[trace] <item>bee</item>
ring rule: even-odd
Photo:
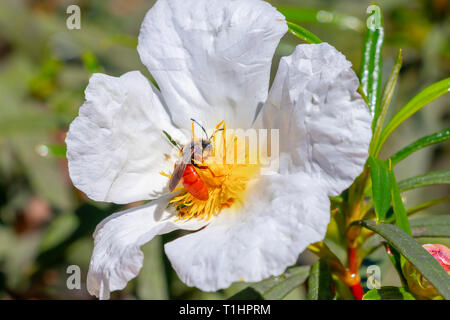
[[[179,159],[175,162],[174,171],[169,182],[169,190],[173,191],[181,180],[185,189],[196,198],[200,200],[205,201],[209,199],[208,188],[195,168],[204,169],[209,169],[214,176],[209,167],[197,165],[204,157],[208,157],[212,149],[212,144],[211,140],[215,133],[224,129],[217,129],[209,138],[205,129],[198,122],[193,119],[190,119],[201,127],[206,136],[206,140],[205,138],[194,140],[194,139],[185,145],[180,147],[178,143],[173,140],[165,131],[163,131],[171,143],[178,147],[180,149],[181,155]]]

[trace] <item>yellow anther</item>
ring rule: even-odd
[[[208,220],[219,213],[222,209],[235,207],[242,203],[245,196],[245,192],[248,181],[259,172],[260,164],[248,164],[248,160],[243,164],[237,164],[235,160],[230,164],[225,161],[230,154],[244,153],[247,160],[248,158],[248,151],[245,145],[245,139],[237,139],[237,137],[230,137],[228,145],[225,132],[226,128],[225,122],[221,121],[216,127],[216,130],[223,127],[222,138],[217,145],[213,142],[213,150],[202,168],[196,168],[197,173],[205,184],[208,190],[209,198],[205,201],[197,199],[183,187],[181,187],[184,191],[172,198],[169,203],[179,213],[179,219],[187,219],[198,218]],[[194,122],[192,122],[192,132],[194,140]],[[169,178],[170,174],[160,173]]]

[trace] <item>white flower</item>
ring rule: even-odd
[[[178,229],[197,231],[166,244],[165,251],[182,282],[206,291],[214,291],[241,280],[254,282],[282,273],[309,244],[323,239],[329,222],[329,196],[335,196],[349,186],[362,169],[367,157],[371,133],[371,116],[365,103],[357,92],[358,80],[346,58],[329,44],[299,45],[291,56],[282,58],[272,89],[268,92],[271,63],[275,49],[287,29],[284,17],[268,3],[258,0],[159,0],[147,14],[141,28],[138,49],[140,56],[159,86],[160,92],[138,71],[130,72],[118,78],[100,74],[93,74],[86,90],[86,100],[70,127],[66,141],[70,175],[74,185],[94,200],[121,204],[150,199],[167,191],[168,179],[161,172],[172,173],[178,151],[162,136],[163,129],[179,142],[187,142],[192,117],[212,129],[223,120],[228,128],[279,128],[280,144],[280,170],[274,175],[251,175],[249,170],[239,171],[232,166],[224,179],[218,180],[200,171],[208,186],[210,199],[202,204],[185,191],[160,197],[143,206],[116,213],[99,224],[94,234],[95,244],[87,280],[88,292],[101,298],[109,298],[110,291],[123,289],[129,280],[137,275],[143,263],[143,254],[140,247],[156,236]]]

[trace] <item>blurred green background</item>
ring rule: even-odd
[[[98,221],[122,207],[90,201],[71,185],[64,156],[64,137],[69,124],[75,118],[84,99],[84,89],[92,72],[103,72],[115,76],[138,69],[150,78],[136,51],[137,37],[142,19],[154,2],[141,0],[79,1],[50,0],[44,1],[0,0],[0,299],[90,299],[84,285],[93,246],[92,234]],[[421,89],[450,75],[449,4],[448,0],[386,0],[377,2],[384,12],[385,34],[383,77],[389,75],[398,48],[403,48],[404,62],[391,112],[397,110]],[[371,2],[358,0],[282,0],[270,2],[286,14],[287,18],[311,30],[323,40],[332,44],[345,54],[358,74],[365,31],[366,9]],[[170,234],[155,239],[143,247],[145,262],[138,278],[130,282],[124,291],[111,295],[115,299],[221,299],[231,296],[246,284],[239,283],[226,290],[215,293],[204,293],[181,283],[162,252],[162,244],[178,235]],[[381,155],[386,156],[418,138],[449,126],[450,112],[448,97],[444,96],[422,110],[398,129],[388,141]],[[420,150],[395,168],[398,180],[433,170],[448,168],[450,156],[450,145],[446,143]],[[448,186],[423,188],[403,194],[406,207],[450,194]],[[376,251],[365,261],[361,273],[369,263],[382,266],[382,285],[398,285],[397,276],[382,252]],[[68,30],[66,26],[66,9],[72,3],[81,7],[81,30]],[[78,265],[81,269],[81,290],[69,290],[66,285],[68,265]],[[278,48],[273,67],[274,74],[280,57],[291,53],[299,40],[287,34]],[[448,214],[448,202],[420,214]],[[299,259],[300,265],[314,262],[313,254],[305,252]],[[304,287],[299,287],[286,298],[295,299],[304,297]]]

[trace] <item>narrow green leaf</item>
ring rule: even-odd
[[[137,37],[132,35],[126,34],[120,34],[116,33],[111,35],[106,36],[106,34],[102,40],[101,39],[100,46],[104,49],[109,49],[109,47],[114,45],[119,46],[127,47],[135,50],[138,44],[138,40]]]
[[[402,287],[385,286],[378,289],[371,289],[363,296],[363,300],[416,300],[412,294],[406,289]]]
[[[450,127],[437,132],[419,139],[402,149],[392,156],[390,158],[392,162],[392,165],[395,165],[407,157],[411,154],[425,147],[450,139]]]
[[[450,89],[450,77],[435,83],[429,86],[420,92],[414,97],[403,107],[400,110],[388,123],[384,129],[382,130],[380,138],[377,144],[374,148],[374,155],[377,155],[381,149],[383,145],[392,132],[402,123],[422,108],[449,91]]]
[[[323,241],[320,242],[324,245],[321,247],[321,251],[323,250],[326,255],[327,260],[329,263],[331,267],[335,260],[343,266],[347,265],[347,250],[340,244],[330,238],[326,237]],[[316,253],[319,257],[320,255]]]
[[[87,71],[91,73],[103,72],[103,68],[100,65],[98,60],[96,56],[93,52],[89,51],[86,51],[82,53],[81,57],[83,64]]]
[[[450,201],[450,195],[449,197],[436,199],[425,202],[407,209],[406,212],[407,216],[409,216],[413,214],[429,208],[436,205],[446,202],[446,201]],[[392,215],[387,218],[386,218],[385,222],[390,223],[394,221],[395,221],[395,217],[396,216]]]
[[[337,12],[333,12],[320,9],[304,8],[300,8],[296,6],[277,6],[277,10],[281,12],[285,16],[288,21],[292,21],[298,24],[328,24],[337,26],[344,29],[349,29],[354,30],[360,32],[364,31],[365,24],[357,17]]]
[[[391,189],[392,204],[395,218],[395,222],[398,227],[409,235],[412,235],[407,217],[405,208],[401,197],[399,188],[396,181],[395,174],[390,166],[389,170]]]
[[[391,73],[383,91],[379,113],[379,115],[374,123],[374,133],[369,153],[372,155],[373,153],[373,147],[376,146],[381,134],[386,116],[388,112],[392,97],[395,90],[396,85],[398,77],[402,64],[402,53],[401,48],[398,53]]]
[[[400,254],[393,246],[386,242],[383,242],[386,252],[388,256],[396,270],[403,286],[407,287],[407,281],[403,273],[402,267],[402,263],[405,260]]]
[[[361,84],[359,84],[357,91],[361,96],[366,104],[369,105],[369,102],[367,97],[361,86]]]
[[[442,203],[448,201],[450,201],[450,195],[449,197],[431,200],[407,209],[407,214],[408,216],[415,213],[426,209],[431,207]]]
[[[57,116],[48,113],[40,112],[29,112],[27,111],[11,115],[1,116],[0,119],[0,137],[9,137],[12,135],[30,135],[38,133],[47,132],[54,129],[58,129],[58,125],[61,121],[61,118]]]
[[[383,160],[376,158],[370,156],[368,160],[371,174],[372,184],[372,189],[375,211],[378,223],[379,222],[383,221],[390,206],[391,199],[391,195],[390,176],[388,168],[386,164]]]
[[[401,192],[402,192],[416,188],[429,186],[433,185],[450,184],[450,170],[437,170],[439,171],[434,171],[406,179],[399,182],[398,186]]]
[[[284,15],[286,19],[290,21],[294,21],[297,23],[304,23],[309,24],[318,23],[317,16],[317,14],[319,10],[310,8],[300,8],[292,6],[277,6],[277,10]]]
[[[331,286],[332,279],[330,271],[329,266],[326,259],[320,259],[311,267],[310,275],[308,281],[308,300],[330,300],[334,297],[332,293]]]
[[[450,215],[445,215],[441,216],[436,216],[424,218],[415,219],[411,219],[410,222],[412,233],[414,237],[450,237]]]
[[[65,213],[59,215],[52,219],[51,223],[45,231],[40,243],[39,252],[40,253],[47,251],[57,246],[72,235],[78,227],[80,223],[76,215],[71,213]]]
[[[161,237],[156,237],[142,247],[141,248],[144,254],[144,260],[142,269],[136,279],[136,291],[138,298],[146,300],[160,300],[169,298],[168,286],[166,280],[167,279],[163,259],[163,254],[164,254],[162,241]]]
[[[56,157],[64,157],[66,156],[67,148],[65,145],[48,145],[49,152]]]
[[[445,299],[450,299],[450,278],[441,266],[418,242],[394,225],[391,224],[381,223],[377,225],[376,222],[368,220],[360,220],[357,223],[377,233],[385,239],[408,260],[411,264],[415,266],[419,271],[436,289]]]
[[[327,260],[330,266],[336,266],[336,269],[341,268],[347,264],[347,253],[345,249],[337,243],[329,238],[327,236],[324,240],[310,245],[307,248],[316,255],[320,258],[328,259]]]
[[[306,29],[302,27],[291,22],[287,21],[288,29],[289,27],[289,32],[295,36],[309,43],[313,43],[317,44],[322,42],[318,37]]]
[[[253,299],[251,300],[268,299],[281,299],[284,297],[294,289],[303,283],[307,279],[310,268],[309,266],[298,266],[294,267],[288,268],[284,274],[280,276],[267,279],[257,283],[250,284],[250,286],[229,298],[231,300],[246,300]]]
[[[163,133],[167,138],[171,144],[178,148],[180,148],[180,145],[168,134],[170,133],[168,133],[164,130],[162,130]]]
[[[379,15],[379,25],[367,29],[361,65],[361,83],[362,89],[368,98],[370,110],[373,116],[373,123],[376,123],[380,113],[379,106],[380,104],[379,99],[381,90],[382,70],[382,51],[384,35],[383,19],[381,11],[377,12],[376,11],[372,14]]]
[[[26,168],[27,179],[30,183],[35,193],[43,197],[50,202],[52,206],[65,210],[69,210],[73,205],[73,200],[71,187],[62,178],[62,172],[54,169],[57,168],[57,159],[52,157],[45,157],[47,151],[42,142],[50,140],[47,134],[38,134],[37,132],[32,135],[19,135],[9,137],[9,141],[14,148],[14,151],[23,167]]]

